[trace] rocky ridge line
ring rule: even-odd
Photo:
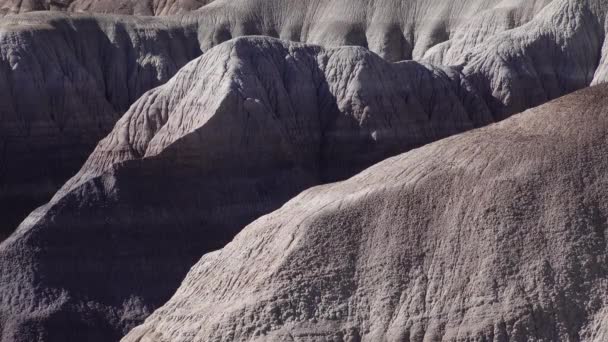
[[[496,124],[452,137],[386,160],[343,182],[310,188],[274,212],[253,222],[223,249],[205,255],[190,272],[172,299],[124,338],[123,342],[238,341],[473,341],[602,341],[606,331],[607,222],[608,118],[607,86],[598,86],[569,95]]]

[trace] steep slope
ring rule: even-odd
[[[434,51],[446,54],[440,59],[445,63],[463,65],[463,71],[477,88],[486,92],[484,98],[498,119],[503,119],[513,114],[538,105],[594,83],[601,83],[596,76],[605,39],[604,23],[608,6],[602,2],[593,0],[584,1],[572,0],[553,1],[530,22],[516,29],[495,35],[484,42],[460,53],[450,56],[453,47],[447,52],[441,49]],[[429,51],[426,58],[434,53]]]
[[[230,38],[244,35],[259,34],[329,46],[350,45],[365,46],[390,61],[410,59],[428,62],[435,65],[461,65],[466,74],[484,94],[484,98],[499,120],[586,86],[592,83],[600,59],[605,37],[605,19],[608,6],[600,0],[509,1],[499,0],[486,1],[470,0],[444,1],[424,0],[404,1],[382,0],[315,0],[295,1],[265,0],[218,0],[186,17],[198,21],[201,46],[206,49]],[[604,71],[597,75],[603,80]]]
[[[3,163],[11,178],[5,209],[24,193],[24,185],[47,182],[50,165],[57,165],[58,182],[70,172],[105,129],[96,129],[101,120],[107,129],[124,109],[146,90],[165,81],[189,55],[234,36],[260,33],[332,45],[359,42],[393,60],[410,56],[387,54],[379,38],[386,37],[392,50],[391,29],[376,35],[363,19],[387,17],[387,24],[416,23],[412,40],[397,38],[397,44],[411,44],[411,57],[458,66],[439,67],[413,62],[390,64],[362,48],[326,49],[259,38],[231,41],[183,68],[168,84],[144,93],[99,145],[78,174],[61,189],[50,203],[31,214],[11,238],[0,246],[0,323],[3,340],[115,340],[169,297],[192,264],[205,252],[221,247],[248,222],[276,208],[303,189],[316,184],[343,179],[384,158],[455,133],[483,125],[592,83],[599,62],[604,36],[605,5],[591,1],[516,2],[470,1],[453,2],[399,2],[400,6],[417,5],[405,12],[380,2],[369,2],[371,6],[355,6],[343,1],[263,2],[249,0],[232,9],[228,1],[218,1],[182,18],[165,20],[100,17],[15,16],[4,22],[6,44],[5,65],[7,91],[0,92],[9,104],[7,134],[39,130],[36,136],[19,133]],[[467,24],[476,12],[491,28]],[[99,33],[100,41],[79,39],[89,29]],[[73,77],[79,63],[94,76]],[[433,34],[436,22],[445,23],[448,34]],[[30,100],[41,95],[48,103],[37,109]],[[367,24],[351,36],[351,23]],[[22,150],[26,140],[37,154]],[[71,135],[56,133],[74,125]],[[37,77],[37,68],[51,68]],[[30,92],[31,84],[46,84]],[[297,13],[304,13],[306,20],[298,21]],[[122,62],[131,67],[113,69]],[[432,13],[442,13],[434,22]],[[424,37],[442,37],[425,42]],[[115,109],[107,116],[105,108]]]
[[[273,213],[256,220],[221,250],[205,255],[192,270],[171,300],[122,340],[131,342],[192,341],[418,341],[601,341],[605,335],[607,261],[608,173],[608,87],[600,86],[575,93],[491,126],[449,138],[382,162],[346,181],[309,189]]]
[[[136,15],[140,16],[161,15],[169,15],[182,13],[198,9],[213,0],[104,0],[0,0],[0,15],[21,13],[35,11],[43,11],[47,10],[54,11],[83,12],[122,14]]]
[[[87,17],[56,14],[10,16],[2,21],[0,45],[2,68],[2,88],[7,105],[2,109],[4,139],[0,139],[0,214],[7,218],[0,228],[0,238],[11,232],[30,210],[48,200],[53,192],[75,171],[92,147],[109,129],[120,115],[145,91],[164,82],[184,64],[205,50],[234,36],[262,34],[318,43],[328,46],[344,44],[364,45],[390,60],[416,57],[432,64],[458,65],[470,86],[475,87],[497,120],[589,85],[603,82],[606,73],[602,50],[605,38],[604,22],[606,6],[593,0],[517,1],[483,1],[461,0],[457,2],[417,1],[373,1],[367,6],[351,1],[300,1],[220,0],[181,18],[143,19],[124,17]],[[43,98],[42,106],[33,105],[31,98]],[[67,125],[75,128],[67,133],[60,132]],[[78,93],[67,100],[64,94]]]
[[[354,45],[364,46],[392,61],[406,59],[421,59],[426,51],[433,46],[464,34],[472,35],[476,31],[474,45],[495,34],[521,25],[529,21],[552,0],[510,0],[458,0],[454,1],[420,0],[401,1],[397,0],[315,0],[292,1],[271,0],[217,0],[190,15],[200,18],[203,47],[234,37],[249,34],[260,34],[327,46]]]
[[[102,141],[80,171],[48,204],[30,215],[13,235],[0,245],[0,309],[2,341],[116,340],[172,295],[189,268],[204,252],[222,247],[248,222],[275,209],[302,190],[318,183],[344,178],[384,158],[440,138],[491,122],[490,112],[456,70],[426,67],[415,62],[392,64],[360,47],[328,49],[259,37],[237,39],[218,46],[187,65],[166,84],[144,94],[119,121],[111,134]]]
[[[96,17],[38,13],[4,18],[0,24],[0,145],[0,241],[33,209],[49,200],[52,195],[82,164],[97,142],[110,131],[116,121],[142,93],[168,80],[182,66],[200,54],[195,28],[165,20],[102,16]]]

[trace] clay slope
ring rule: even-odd
[[[219,46],[184,67],[170,82],[143,95],[118,122],[111,134],[102,140],[80,172],[45,206],[30,215],[13,235],[0,245],[0,309],[2,341],[116,340],[168,299],[191,266],[206,252],[222,247],[248,222],[277,208],[300,191],[318,183],[344,178],[386,157],[491,121],[491,114],[457,70],[427,67],[414,62],[392,64],[360,47],[327,49],[266,38],[241,38]]]
[[[200,53],[199,45],[205,50],[231,37],[250,34],[266,34],[288,39],[316,42],[324,45],[357,44],[365,46],[390,60],[414,57],[434,64],[457,65],[490,109],[495,119],[500,119],[586,86],[604,81],[606,64],[603,58],[605,5],[593,1],[556,0],[551,2],[506,2],[461,0],[457,2],[371,2],[369,6],[341,1],[261,2],[257,0],[216,1],[183,18],[143,19],[124,17],[73,17],[57,14],[15,16],[3,19],[0,44],[4,66],[4,90],[6,105],[3,109],[3,136],[10,138],[0,140],[1,164],[0,214],[7,218],[2,224],[2,236],[11,232],[26,213],[49,199],[52,193],[74,172],[99,138],[104,135],[128,106],[145,91],[166,81],[177,69]],[[40,97],[44,100],[38,109],[30,99]],[[404,54],[394,52],[404,46],[409,46],[412,50]],[[67,125],[75,128],[67,134],[61,132]]]
[[[30,211],[48,201],[61,185],[78,170],[97,142],[110,131],[116,121],[141,94],[169,79],[182,66],[200,54],[195,29],[167,20],[104,16],[94,17],[39,13],[4,18],[0,24],[0,145],[0,240],[14,229]]]
[[[309,189],[276,211],[253,222],[223,249],[206,255],[194,266],[173,298],[122,341],[452,341],[602,341],[605,331],[607,256],[606,240],[608,152],[608,87],[602,86],[575,93],[491,126],[449,138],[384,161],[343,182]]]
[[[123,14],[143,16],[160,15],[171,15],[183,13],[197,9],[212,1],[213,0],[0,0],[0,15],[21,13],[35,11],[49,11],[86,12],[102,13]]]
[[[96,149],[78,174],[61,189],[50,203],[31,214],[12,237],[0,245],[0,280],[4,286],[0,298],[0,328],[4,340],[115,340],[169,298],[191,265],[204,253],[221,247],[249,222],[273,210],[305,188],[349,176],[382,159],[435,140],[492,122],[600,80],[603,27],[605,6],[591,1],[557,0],[546,6],[515,2],[460,2],[441,19],[452,23],[448,42],[435,49],[412,39],[412,56],[457,66],[439,67],[411,62],[391,64],[365,49],[353,47],[330,49],[259,38],[232,40],[184,67],[170,82],[143,94]],[[302,41],[327,36],[326,45],[340,44],[341,25],[334,31],[321,29],[330,22],[339,23],[361,7],[298,9],[295,2],[249,2],[236,10],[227,7],[227,2],[215,2],[171,25],[156,19],[137,20],[112,17],[101,26],[98,20],[83,21],[102,30],[111,43],[121,30],[121,20],[132,20],[151,29],[127,30],[126,47],[143,45],[125,57],[132,68],[120,68],[113,78],[95,78],[95,87],[87,87],[84,77],[73,83],[73,62],[63,63],[59,56],[75,54],[75,62],[96,71],[94,60],[102,65],[93,75],[104,75],[122,62],[94,49],[105,44],[93,41],[91,55],[74,33],[86,30],[79,20],[65,20],[69,25],[22,25],[25,17],[15,16],[9,32],[35,26],[37,34],[7,34],[7,45],[18,36],[33,40],[18,53],[5,56],[7,75],[12,75],[11,60],[34,60],[15,65],[26,70],[7,79],[3,86],[15,88],[5,102],[24,96],[10,116],[8,133],[39,129],[40,137],[70,126],[74,119],[88,122],[71,135],[50,134],[70,142],[47,151],[69,151],[39,163],[3,163],[13,168],[14,179],[47,180],[50,162],[73,158],[82,144],[96,138],[93,128],[106,105],[64,96],[78,89],[87,94],[75,98],[89,99],[89,89],[100,89],[117,114],[146,89],[139,79],[162,83],[174,70],[172,53],[200,52],[196,42],[191,50],[157,43],[166,31],[191,44],[190,33],[198,26],[198,39],[204,49],[238,34],[261,33],[290,38],[282,34],[290,22]],[[473,40],[452,34],[468,23],[462,11],[473,14],[475,6],[499,13],[504,4],[518,5],[503,13],[519,18],[505,27],[524,25],[504,32],[497,26]],[[63,78],[33,92],[24,91],[38,64],[46,68],[58,65],[35,60],[38,55],[59,60],[60,69],[44,75],[64,75],[72,84],[65,89]],[[46,93],[65,95],[48,97],[49,105],[31,109],[29,99]],[[307,13],[313,16],[298,29],[299,22],[286,14]],[[408,16],[398,19],[424,23],[440,3],[436,3],[417,21]],[[34,139],[21,133],[35,146],[49,146],[50,139]],[[387,56],[371,42],[368,26],[363,31],[369,47]],[[10,161],[33,155],[29,153],[10,153]],[[369,6],[366,18],[383,6]],[[32,53],[38,45],[53,53]],[[313,13],[336,14],[325,19]],[[318,30],[303,29],[319,22]],[[60,50],[62,38],[71,43]],[[61,110],[67,104],[78,110]],[[124,49],[120,42],[117,57]],[[390,30],[380,36],[390,38]]]
[[[328,0],[285,1],[277,0],[218,0],[188,16],[198,20],[201,45],[204,49],[236,36],[259,34],[329,46],[350,45],[364,46],[390,61],[412,59],[442,65],[463,66],[465,75],[474,80],[489,105],[500,119],[589,85],[594,79],[605,38],[604,23],[608,6],[600,0],[504,1],[467,0],[447,1],[422,0],[408,1],[376,0],[372,1]],[[605,71],[597,74],[596,83],[604,80]],[[602,71],[606,64],[602,61]]]

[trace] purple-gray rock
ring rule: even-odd
[[[180,70],[169,82],[144,94],[118,122],[112,133],[102,140],[81,170],[48,203],[31,214],[11,236],[0,245],[0,282],[4,285],[0,297],[3,341],[116,340],[168,299],[191,266],[205,252],[223,247],[245,224],[277,208],[300,191],[317,184],[345,178],[386,157],[438,139],[491,122],[491,113],[457,70],[428,67],[415,62],[392,64],[361,47],[324,48],[259,37],[237,39],[216,47]]]
[[[373,6],[364,6],[358,2],[307,0],[298,2],[246,0],[219,0],[181,17],[167,17],[160,19],[117,16],[71,16],[55,13],[8,16],[2,20],[0,43],[3,104],[0,146],[0,214],[5,218],[0,227],[0,239],[10,233],[29,211],[47,201],[63,182],[76,171],[98,140],[107,133],[118,118],[143,92],[165,82],[183,65],[211,47],[233,37],[254,34],[261,34],[331,46],[350,44],[366,46],[388,60],[415,58],[430,64],[456,66],[490,109],[495,119],[500,119],[605,79],[605,62],[603,58],[605,6],[595,0],[513,1],[507,4],[503,1],[460,0],[456,3],[421,0],[410,2],[375,1]],[[373,18],[368,26],[364,26],[364,18]],[[109,2],[99,2],[118,9]]]
[[[572,94],[494,125],[452,137],[381,162],[346,181],[308,189],[276,211],[253,222],[223,249],[207,254],[194,266],[172,299],[122,340],[126,342],[268,341],[604,341],[606,336],[607,289],[608,177],[608,87],[602,85]]]
[[[105,136],[130,105],[146,91],[165,82],[182,66],[200,54],[195,28],[166,19],[101,16],[97,17],[44,13],[5,17],[0,23],[0,155],[0,241],[13,231],[29,212],[48,201],[61,185],[75,173],[101,138]]]
[[[94,145],[128,109],[78,172],[47,204],[32,213],[0,247],[0,331],[3,341],[117,340],[171,296],[190,267],[205,253],[222,247],[249,222],[278,208],[299,192],[313,185],[344,179],[385,158],[508,116],[605,79],[605,5],[597,0],[515,1],[457,1],[370,2],[366,7],[355,1],[217,1],[184,16],[159,19],[112,16],[85,16],[38,14],[3,18],[0,41],[3,132],[13,140],[1,162],[9,170],[5,203],[12,205],[17,194],[39,191],[41,200],[72,174]],[[176,324],[162,332],[151,323],[137,333],[162,340],[185,337],[190,327]],[[203,329],[200,338],[251,338],[252,325],[246,319],[238,331]],[[397,339],[433,330],[428,338],[458,334],[419,325],[397,328]],[[583,335],[572,319],[554,320],[558,337]],[[307,45],[260,37],[235,39],[207,50],[233,37],[257,33],[323,44]],[[259,333],[281,340],[286,327],[258,329]],[[523,133],[501,142],[522,147],[516,138],[537,143]],[[359,329],[356,336],[374,340],[384,335]],[[399,325],[416,314],[408,311],[397,317]],[[595,306],[586,316],[576,311],[582,322],[589,323]],[[182,65],[202,52],[206,54],[186,65],[163,85]],[[593,321],[600,337],[604,330],[600,319]],[[504,329],[515,339],[522,328]],[[380,55],[361,47],[336,47],[342,44],[364,45]],[[422,62],[387,62],[412,57]],[[383,323],[387,313],[373,312]],[[311,239],[323,246],[323,239],[311,235]],[[309,270],[325,270],[322,262]],[[444,200],[439,193],[427,201]],[[554,128],[548,113],[541,116]],[[459,299],[476,299],[464,292]],[[430,161],[420,164],[441,169]],[[455,278],[453,287],[465,280]]]

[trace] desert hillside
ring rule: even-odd
[[[605,326],[605,206],[602,199],[604,183],[608,62],[606,43],[608,4],[600,0],[384,0],[48,1],[0,1],[0,223],[0,341],[224,341],[602,341],[608,334]]]
[[[346,181],[308,189],[276,211],[253,222],[223,249],[205,255],[192,269],[173,298],[122,341],[530,341],[604,341],[605,336],[607,255],[606,241],[608,206],[605,200],[608,162],[608,87],[599,86],[572,94],[488,127],[457,135],[381,162]]]

